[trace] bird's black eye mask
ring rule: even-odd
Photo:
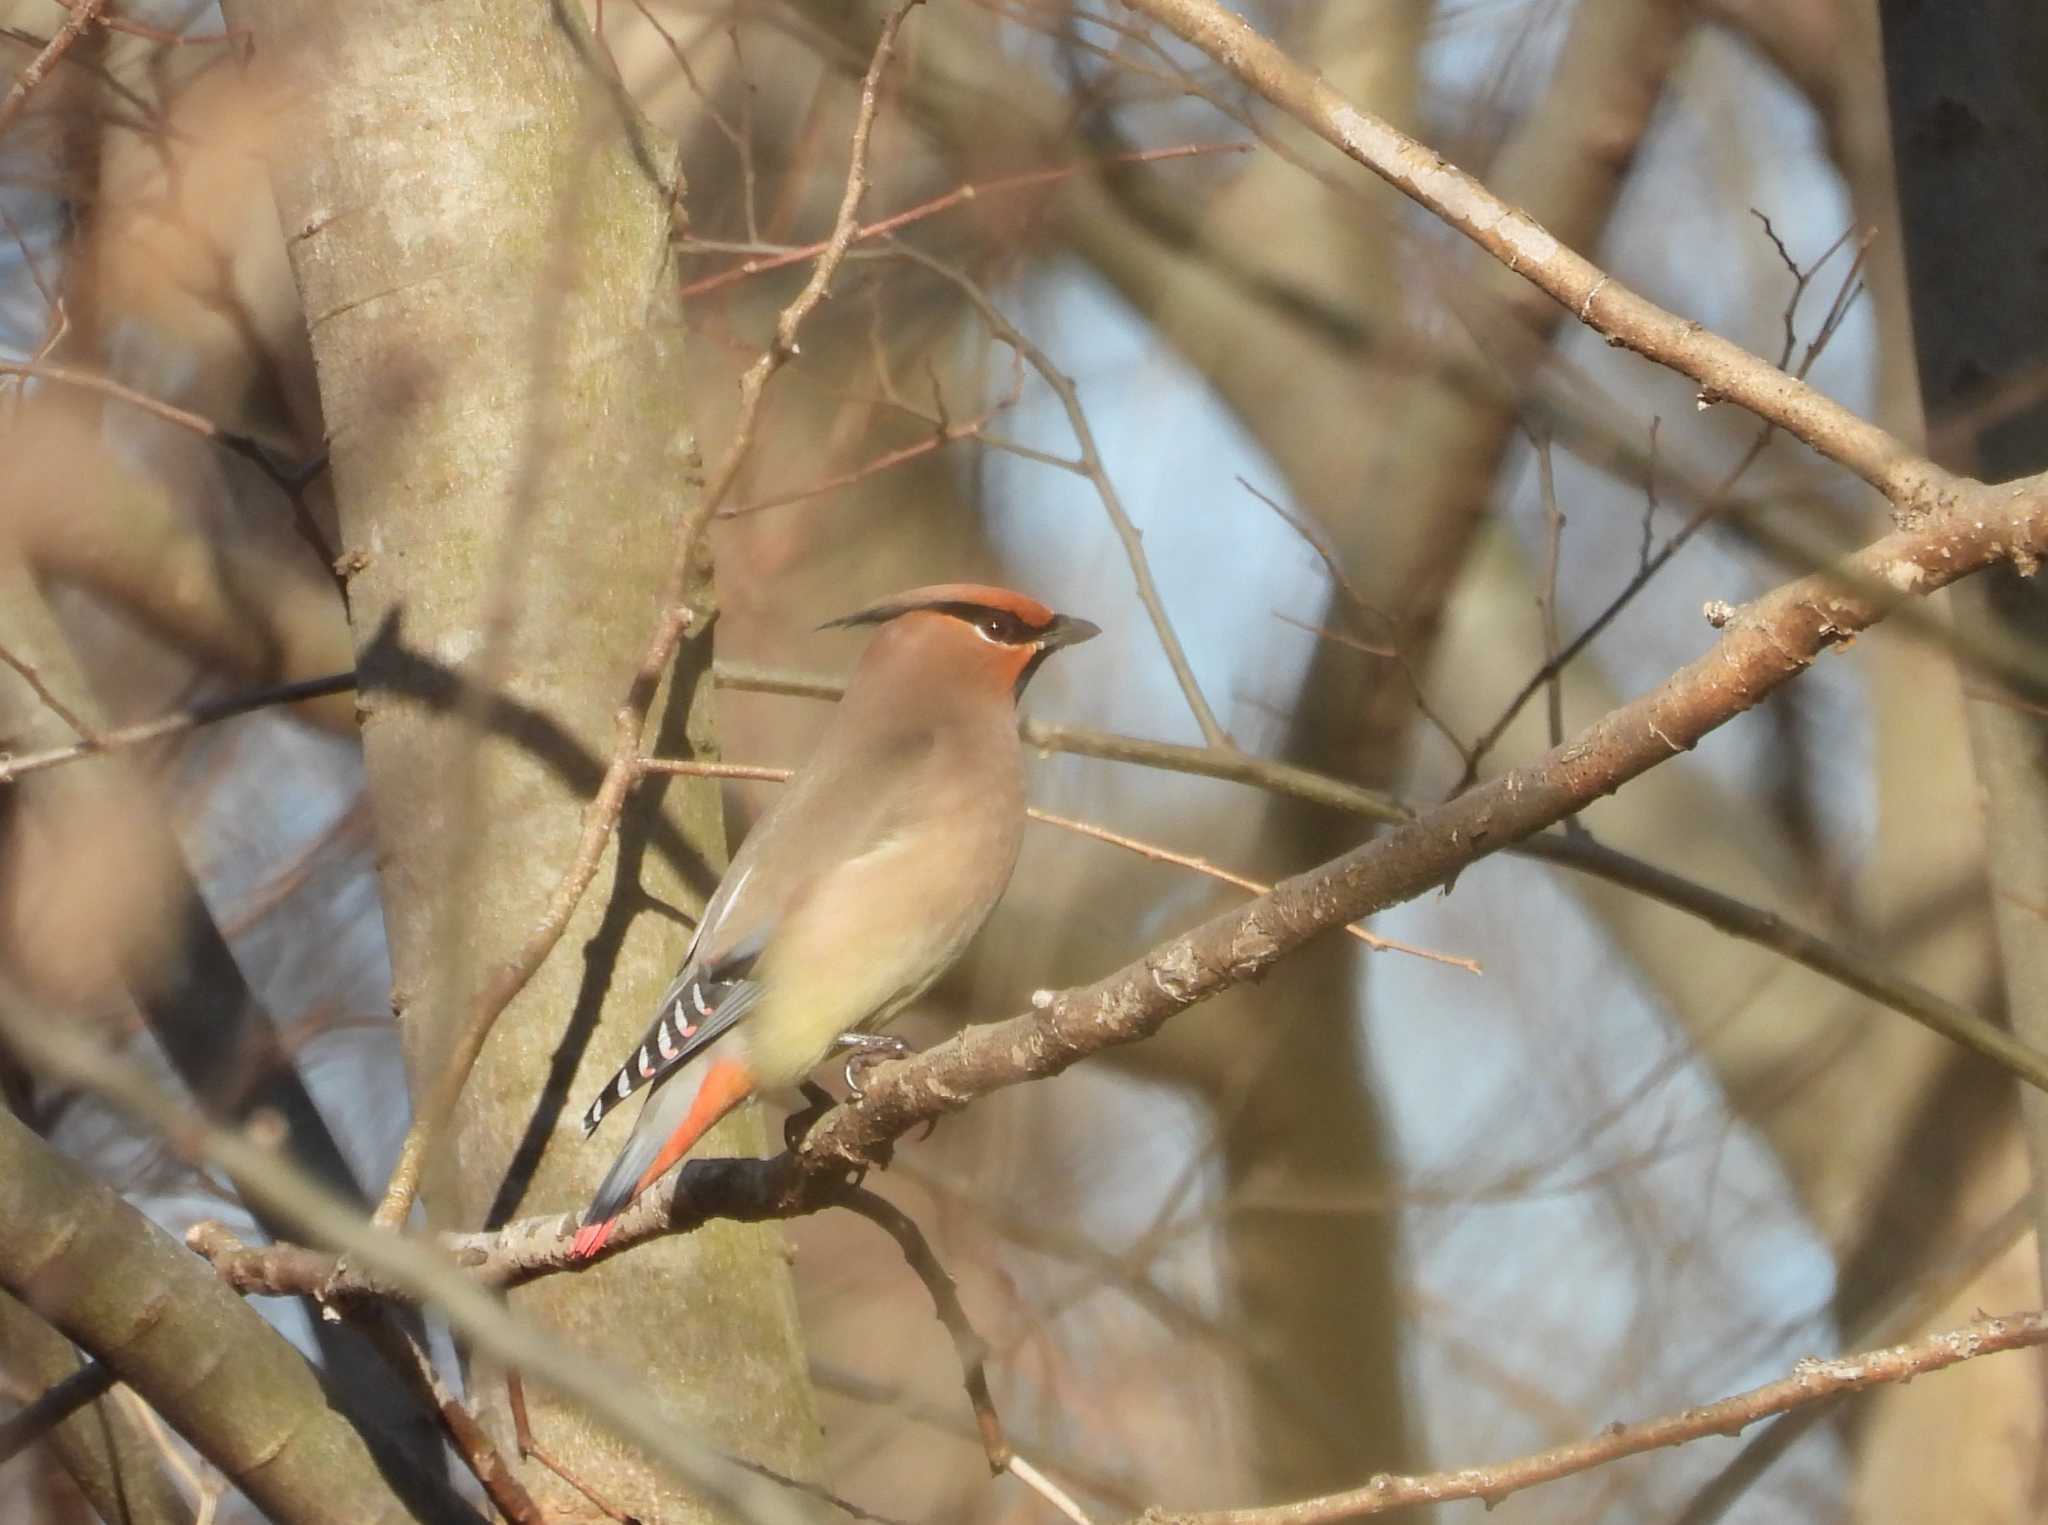
[[[1033,626],[1012,612],[990,606],[967,603],[945,603],[928,606],[933,611],[957,618],[973,626],[980,635],[999,644],[1012,645],[1034,644],[1045,632],[1042,628]]]
[[[1034,644],[1044,637],[1049,627],[1033,625],[1013,612],[993,606],[966,601],[944,601],[906,605],[887,605],[829,621],[822,628],[849,627],[860,624],[880,624],[912,612],[927,611],[958,619],[970,625],[985,638],[998,644],[1021,646]]]

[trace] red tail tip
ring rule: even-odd
[[[599,1252],[612,1234],[618,1220],[613,1218],[594,1224],[587,1224],[578,1229],[572,1244],[571,1259],[579,1261],[587,1259]]]

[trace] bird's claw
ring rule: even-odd
[[[894,1035],[852,1032],[840,1035],[835,1046],[852,1050],[844,1066],[843,1075],[851,1099],[858,1101],[867,1094],[859,1081],[860,1073],[875,1064],[905,1057],[915,1051],[905,1039]]]

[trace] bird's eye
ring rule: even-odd
[[[1002,641],[1008,638],[1008,619],[1000,614],[989,614],[982,619],[981,629],[992,640]]]

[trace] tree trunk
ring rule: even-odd
[[[2048,467],[2048,408],[2038,384],[2048,361],[2048,290],[2041,277],[2048,246],[2048,105],[2040,88],[2048,63],[2048,15],[2030,0],[1963,0],[1940,7],[1882,0],[1883,44],[1914,342],[1930,452],[1939,463],[1996,482]],[[2048,626],[2048,593],[2035,578],[1999,565],[1951,596],[1959,629],[2021,655],[2026,676],[1964,670],[1964,710],[1984,822],[1986,866],[2006,1010],[2016,1034],[2036,1046],[2048,1045],[2048,788]],[[1874,1518],[1923,1519],[1930,1509],[1962,1522],[2013,1519],[2039,1511],[2039,1373],[1985,1371],[1931,1413],[1901,1394],[1864,1433],[1861,1498]],[[2048,1099],[2022,1086],[2019,1107],[2030,1165],[2036,1237],[2048,1222]],[[2001,1180],[1993,1166],[1944,1194],[1973,1202],[1981,1221],[2010,1198],[2012,1170]],[[2012,1296],[2029,1257],[2007,1255],[1957,1301]],[[1900,1467],[1897,1434],[1909,1425],[1923,1465]]]
[[[1887,71],[1923,406],[1939,463],[1996,482],[2048,467],[2048,402],[2039,397],[2038,378],[2048,363],[2048,290],[2040,276],[2048,252],[2048,208],[2038,191],[2048,173],[2048,106],[2039,87],[2048,63],[2048,15],[2026,0],[1974,0],[1936,10],[1904,2],[1884,5]],[[1967,707],[1973,753],[1988,818],[1989,870],[2007,1002],[2017,1034],[2037,1046],[2048,1044],[2048,943],[2040,933],[2048,895],[2048,684],[2037,677],[1969,675],[1973,699]],[[1956,595],[1959,617],[1980,636],[2028,655],[2033,674],[2048,670],[2048,597],[2037,579],[2001,566]],[[2038,1223],[2048,1221],[2048,1103],[2030,1090],[2021,1097],[2035,1160]]]
[[[522,944],[569,859],[628,681],[646,642],[695,460],[682,406],[682,331],[669,258],[674,154],[612,94],[576,10],[480,0],[435,5],[376,0],[334,9],[310,3],[227,8],[285,61],[284,83],[306,107],[276,191],[312,338],[332,456],[362,684],[361,713],[401,1025],[416,1096],[435,1073],[481,977]],[[678,784],[639,790],[560,946],[495,1026],[428,1174],[425,1204],[449,1228],[583,1205],[618,1141],[580,1139],[575,1115],[644,1028],[725,854],[716,786]],[[721,1224],[512,1294],[526,1314],[643,1372],[652,1399],[720,1448],[789,1475],[810,1472],[817,1434],[779,1232]],[[610,1505],[647,1522],[705,1518],[674,1481],[593,1431],[580,1414],[528,1388],[536,1440]],[[700,641],[656,702],[664,752],[706,749],[712,732]],[[580,1516],[591,1506],[551,1473],[528,1463],[523,1480],[548,1511]],[[509,1423],[503,1382],[477,1371],[471,1396],[504,1440]],[[728,1153],[762,1150],[760,1119],[750,1108],[715,1136]],[[490,704],[464,697],[478,681],[497,689]]]

